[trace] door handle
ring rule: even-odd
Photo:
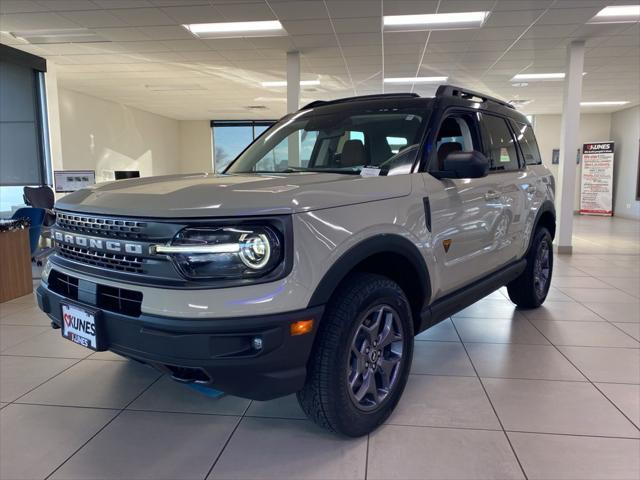
[[[486,201],[496,200],[500,198],[501,196],[501,194],[499,192],[495,191],[489,191],[483,195]]]

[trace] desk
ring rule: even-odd
[[[30,250],[29,241],[29,229],[23,229],[0,231],[0,303],[29,294],[33,291],[33,287]]]

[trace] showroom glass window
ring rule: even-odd
[[[50,176],[48,172],[48,135],[46,129],[46,104],[44,96],[44,73],[46,69],[46,62],[40,58],[0,44],[0,217],[8,217],[18,208],[24,205],[22,194],[24,186],[46,185]]]
[[[250,143],[273,124],[273,121],[212,121],[214,153],[215,172],[220,172],[224,170],[230,162],[236,158]]]

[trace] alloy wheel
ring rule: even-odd
[[[370,411],[377,409],[391,393],[398,382],[403,360],[403,349],[404,333],[399,314],[395,309],[388,305],[376,305],[363,315],[353,337],[347,363],[347,386],[350,397],[359,410]]]

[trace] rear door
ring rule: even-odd
[[[482,113],[481,122],[485,148],[485,153],[491,164],[489,176],[493,179],[493,186],[489,196],[491,200],[500,206],[500,214],[492,219],[493,223],[488,226],[491,237],[490,242],[494,260],[496,265],[504,265],[517,259],[521,255],[529,203],[527,191],[530,187],[530,180],[517,144],[517,140],[509,120],[500,116],[487,113]]]

